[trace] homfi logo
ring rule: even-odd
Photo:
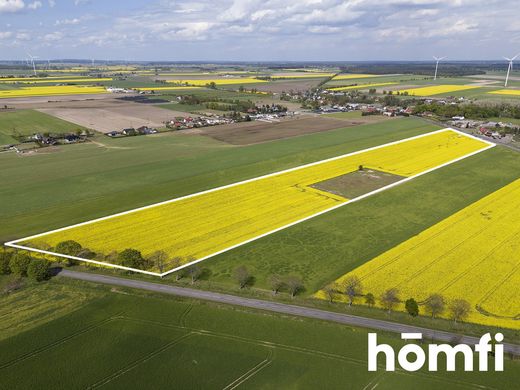
[[[416,344],[408,344],[402,347],[397,354],[397,360],[401,368],[406,371],[412,372],[420,370],[425,364],[428,358],[428,371],[438,371],[438,360],[439,356],[444,355],[446,362],[446,371],[456,371],[456,359],[459,354],[463,359],[464,371],[474,371],[474,352],[478,353],[478,371],[488,371],[488,357],[491,352],[494,352],[494,371],[503,371],[504,359],[504,347],[501,343],[504,337],[501,333],[497,333],[494,337],[494,342],[489,332],[480,338],[479,342],[475,345],[473,350],[471,346],[464,344],[451,345],[449,344],[428,344],[427,350]],[[386,359],[386,371],[395,371],[396,367],[396,353],[393,347],[387,344],[377,344],[377,333],[368,333],[368,371],[378,371],[378,355],[382,354]],[[422,333],[402,333],[400,337],[404,340],[422,340]]]

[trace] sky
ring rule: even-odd
[[[0,0],[0,60],[27,58],[27,52],[42,59],[73,58],[107,60],[212,61],[337,61],[382,60],[430,60],[432,55],[445,56],[453,60],[492,60],[520,53],[520,8],[517,0],[221,0],[188,1],[139,0]]]

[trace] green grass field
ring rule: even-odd
[[[137,291],[116,289],[55,278],[43,286],[35,286],[12,294],[11,300],[23,294],[25,305],[39,306],[53,300],[60,301],[63,289],[72,290],[92,298],[79,308],[72,309],[35,326],[20,329],[18,333],[0,341],[0,365],[1,387],[6,389],[53,388],[79,389],[100,387],[113,389],[148,388],[231,388],[235,385],[243,388],[284,389],[308,388],[347,389],[379,388],[386,389],[436,389],[440,387],[452,389],[483,388],[506,389],[514,388],[520,376],[520,363],[505,358],[505,373],[469,373],[461,371],[449,374],[441,369],[438,373],[418,372],[372,373],[367,370],[367,330],[319,321],[296,318],[223,305],[141,293]],[[398,350],[403,344],[395,335],[379,331],[378,342],[391,344]],[[23,325],[26,319],[18,317],[17,304],[5,303],[3,295],[0,299],[6,310],[14,310],[13,318]],[[44,287],[45,294],[31,295],[35,290]],[[4,315],[0,320],[0,327],[4,327],[6,319]]]
[[[57,118],[35,110],[0,110],[0,145],[12,143],[17,143],[16,139],[12,136],[21,135],[31,135],[35,133],[49,133],[60,134],[74,132],[77,130],[86,130],[82,126]]]
[[[231,280],[233,269],[239,264],[246,264],[256,279],[256,286],[268,288],[267,280],[271,273],[294,274],[302,277],[308,293],[312,293],[342,275],[481,198],[520,177],[520,153],[497,147],[399,186],[325,214],[212,258],[204,264],[210,270],[212,282],[220,281],[224,283]],[[497,166],[494,161],[502,161]]]
[[[21,159],[13,155],[0,156],[0,161],[5,169],[0,172],[0,180],[12,182],[11,186],[0,188],[0,209],[7,223],[0,225],[0,239],[6,241],[146,205],[272,172],[431,131],[437,128],[414,118],[405,118],[386,122],[361,126],[244,147],[233,147],[204,137],[175,134],[114,140],[102,138],[106,146],[80,145],[64,148],[61,152]],[[208,271],[210,283],[234,287],[233,270],[239,265],[246,264],[255,279],[255,288],[267,288],[270,274],[298,275],[303,278],[307,294],[311,294],[329,282],[475,201],[520,177],[520,154],[503,148],[495,148],[377,195],[289,228],[203,262]],[[493,162],[498,160],[502,161],[499,167]]]
[[[144,137],[131,137],[115,140],[106,137],[98,138],[106,147],[91,144],[71,145],[55,153],[20,158],[12,154],[0,155],[0,180],[12,184],[0,187],[0,213],[6,222],[0,226],[0,239],[5,241],[48,230],[181,196],[334,156],[435,130],[435,126],[411,118],[331,131],[243,147],[235,147],[201,136],[187,136],[173,133]]]

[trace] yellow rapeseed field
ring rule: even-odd
[[[348,202],[346,198],[309,187],[318,182],[356,171],[361,166],[402,176],[411,176],[489,146],[485,143],[450,130],[444,130],[413,139],[348,156],[342,156],[231,186],[173,201],[87,224],[44,235],[24,244],[31,246],[54,246],[61,241],[74,240],[97,253],[107,253],[123,250],[130,247],[140,250],[145,256],[157,250],[163,250],[171,256],[200,259],[333,207]]]
[[[321,78],[330,77],[334,76],[335,73],[325,73],[309,72],[306,74],[298,74],[290,75],[292,74],[274,75],[270,76],[272,80],[273,79],[291,79],[312,78]]]
[[[259,83],[263,83],[267,81],[254,78],[216,78],[214,79],[197,79],[175,80],[167,80],[168,83],[183,84],[198,86],[205,86],[213,81],[217,86],[224,85],[244,84]]]
[[[352,79],[367,78],[380,77],[383,75],[365,74],[339,74],[332,79],[335,80],[341,80]]]
[[[200,89],[203,87],[193,86],[171,86],[169,87],[156,87],[148,88],[150,87],[142,88],[135,88],[136,90],[141,91],[152,91],[171,90],[183,90],[196,89]]]
[[[448,302],[457,299],[465,299],[471,304],[472,310],[468,321],[488,325],[520,329],[520,296],[517,291],[520,284],[520,180],[519,179],[463,209],[444,220],[359,267],[336,281],[337,285],[341,286],[344,280],[351,275],[359,276],[365,293],[371,292],[377,299],[386,289],[395,288],[399,289],[401,301],[412,297],[421,304],[432,294],[442,294]],[[322,291],[316,295],[321,298],[326,298]],[[447,311],[443,316],[450,317]],[[359,303],[364,303],[360,296]],[[346,300],[344,296],[339,297]]]
[[[24,87],[19,89],[5,90],[0,90],[0,98],[12,98],[36,96],[70,95],[85,94],[97,94],[106,93],[105,87],[81,86],[39,86],[37,87]]]
[[[479,88],[479,86],[457,85],[436,85],[434,86],[430,86],[414,88],[399,91],[401,94],[406,93],[413,96],[429,96],[460,91],[472,89]]]
[[[502,90],[497,90],[489,92],[487,93],[492,94],[509,95],[516,96],[520,96],[520,90],[506,89],[500,89]]]
[[[88,79],[88,76],[79,76],[74,75],[76,76],[60,76],[38,77],[0,77],[0,82],[26,81],[30,81],[51,80],[57,82],[61,80],[66,79],[73,77],[75,78],[73,79]]]
[[[18,80],[14,79],[4,79],[0,78],[0,83],[4,83],[8,84],[13,83],[27,84],[50,83],[56,83],[54,84],[63,83],[77,83],[94,82],[111,81],[113,78],[89,78],[85,77],[83,78],[44,78],[40,79],[32,78],[27,78]]]
[[[332,91],[342,91],[347,90],[364,89],[383,86],[394,85],[398,83],[392,82],[387,82],[385,83],[370,83],[366,84],[356,85],[341,87],[327,88],[327,90]]]

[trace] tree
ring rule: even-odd
[[[449,308],[453,319],[455,323],[459,321],[461,321],[465,320],[468,316],[471,310],[471,308],[470,303],[463,299],[456,299],[451,302],[451,303]]]
[[[387,290],[381,295],[380,301],[381,300],[382,307],[389,311],[390,312],[400,301],[399,296],[399,292],[396,288],[392,288]]]
[[[80,252],[82,250],[82,246],[77,242],[72,240],[69,240],[58,243],[55,248],[55,251],[62,254],[73,256],[77,256]]]
[[[291,295],[291,297],[293,297],[300,292],[303,288],[304,287],[301,278],[300,278],[296,276],[290,276],[286,279],[285,283]]]
[[[337,285],[333,283],[326,285],[323,289],[323,290],[329,299],[329,303],[333,303],[336,296],[337,290]]]
[[[348,277],[347,277],[343,284],[345,293],[349,299],[349,305],[350,307],[353,303],[354,298],[358,295],[361,295],[362,291],[362,285],[361,281],[357,276],[353,275]]]
[[[77,242],[73,240],[69,240],[58,243],[55,248],[55,251],[62,254],[72,256],[78,256],[82,250],[82,246]],[[66,259],[68,266],[72,266],[78,263],[75,259]]]
[[[142,256],[140,251],[133,249],[129,248],[124,250],[118,254],[118,263],[126,267],[132,268],[139,269],[143,268],[145,261]]]
[[[375,304],[375,298],[373,294],[371,293],[367,293],[365,296],[365,302],[368,306],[373,307]]]
[[[280,276],[276,274],[272,274],[269,278],[269,284],[273,293],[273,295],[276,295],[284,285],[284,281],[283,280]]]
[[[425,306],[427,311],[431,313],[432,318],[434,318],[439,315],[443,313],[445,310],[446,304],[445,300],[443,296],[439,294],[433,294],[429,296],[425,302]]]
[[[27,269],[32,259],[31,257],[26,254],[18,252],[14,254],[11,258],[9,262],[9,267],[12,273],[19,276],[27,276]]]
[[[34,280],[39,282],[47,279],[50,275],[50,262],[45,260],[39,259],[33,259],[28,266],[27,273],[28,277]]]
[[[251,280],[251,276],[249,272],[246,267],[242,265],[242,266],[237,267],[234,271],[234,277],[237,281],[241,289],[245,287]]]
[[[180,257],[173,257],[170,262],[170,266],[173,268],[175,268],[179,267],[182,263],[182,258]],[[177,281],[179,281],[185,274],[185,269],[180,269],[182,270],[179,270],[174,273],[175,279]]]
[[[154,264],[155,267],[162,273],[166,263],[168,259],[168,256],[166,252],[161,250],[159,250],[152,253],[149,258],[149,261]]]
[[[0,255],[0,274],[9,274],[11,271],[9,267],[9,262],[11,258],[11,252],[8,252],[4,250]]]
[[[202,268],[199,265],[195,264],[187,268],[187,273],[191,278],[191,284],[193,284],[199,279],[203,272]]]
[[[415,299],[411,298],[405,302],[405,308],[409,315],[413,317],[414,317],[418,316],[419,312],[419,307]]]

